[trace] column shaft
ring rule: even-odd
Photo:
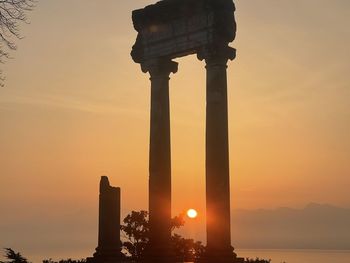
[[[165,61],[154,61],[144,66],[145,71],[149,71],[151,78],[151,110],[150,133],[149,170],[149,205],[150,239],[149,246],[146,253],[149,261],[156,262],[170,262],[171,252],[170,246],[171,234],[171,159],[170,130],[169,88],[169,76],[171,72],[176,72],[177,68],[177,63],[167,60]]]
[[[206,129],[206,192],[207,226],[207,256],[208,262],[233,262],[235,257],[231,243],[230,220],[230,186],[229,163],[228,121],[227,88],[227,62],[229,58],[233,59],[234,55],[232,48],[227,47],[222,49],[216,49],[208,51],[203,55],[206,62],[207,76],[207,82]]]

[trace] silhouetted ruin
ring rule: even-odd
[[[192,54],[197,54],[198,59],[206,61],[207,77],[206,139],[206,177],[207,243],[206,262],[229,263],[241,261],[236,256],[231,245],[230,228],[230,197],[227,93],[227,61],[235,59],[235,50],[228,45],[235,39],[236,27],[234,14],[235,8],[232,0],[165,0],[133,12],[133,23],[138,34],[136,42],[131,53],[133,60],[141,65],[142,72],[149,72],[151,81],[151,115],[150,138],[149,175],[149,198],[150,242],[147,251],[147,262],[173,262],[173,255],[170,247],[171,193],[171,162],[169,94],[169,77],[171,73],[176,73],[179,65],[173,59]]]
[[[121,199],[120,188],[110,186],[110,184],[107,176],[102,176],[100,183],[99,206],[99,217],[98,240],[98,246],[92,258],[88,258],[87,261],[91,263],[118,263],[123,258],[123,254],[121,253],[120,228],[120,219]]]

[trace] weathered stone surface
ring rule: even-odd
[[[134,27],[138,33],[137,39],[131,54],[135,62],[140,63],[155,58],[166,57],[171,59],[195,53],[205,46],[218,46],[226,45],[234,40],[236,33],[236,26],[234,14],[235,8],[234,3],[230,0],[164,0],[143,9],[135,10],[133,16]]]

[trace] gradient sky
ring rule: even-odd
[[[13,54],[14,59],[2,66],[6,75],[6,86],[0,89],[0,200],[0,246],[19,246],[20,232],[30,240],[30,233],[41,233],[41,241],[31,240],[31,249],[55,248],[55,243],[41,243],[52,235],[70,228],[70,239],[95,244],[98,181],[101,175],[108,175],[112,184],[122,188],[123,202],[123,213],[147,208],[147,196],[150,86],[148,78],[131,59],[129,53],[136,37],[131,21],[131,11],[154,2],[150,0],[74,0],[41,0],[30,16],[31,23],[22,27],[21,31],[25,38],[19,42],[19,50]],[[329,203],[350,208],[350,73],[350,2],[346,0],[236,0],[238,32],[236,41],[232,44],[237,50],[238,58],[229,64],[228,74],[229,90],[230,149],[232,207],[248,209],[277,207],[282,206],[301,207],[310,202]],[[190,207],[197,208],[203,219],[204,201],[205,76],[204,63],[191,56],[179,60],[179,72],[171,77],[171,111],[173,198],[173,213],[177,214]],[[1,235],[5,228],[12,234]]]

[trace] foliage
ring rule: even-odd
[[[193,239],[186,239],[177,234],[174,234],[171,241],[173,246],[177,262],[198,262],[204,254],[205,248],[200,241],[195,242]],[[0,263],[29,263],[27,259],[22,256],[19,252],[16,252],[10,248],[5,248],[5,257],[10,261],[0,261]],[[145,225],[147,229],[148,222],[147,218],[148,214],[145,210],[140,212],[134,212],[128,215],[127,221],[132,223],[135,227],[135,222],[132,222],[132,219],[137,219],[143,222],[142,229]],[[86,263],[86,259],[77,260],[69,259],[54,261],[51,259],[46,259],[41,262],[46,263]],[[271,260],[266,260],[257,258],[253,259],[247,258],[243,263],[271,263]],[[142,258],[135,259],[136,258],[131,258],[136,261]]]
[[[121,225],[121,230],[122,230],[127,241],[123,242],[123,246],[133,259],[137,260],[142,258],[143,253],[148,241],[149,237],[149,232],[148,211],[143,211],[137,212],[133,211],[125,217],[123,221],[124,225]]]
[[[49,260],[43,260],[43,263],[85,263],[86,261],[85,259],[77,260],[69,259],[57,261],[53,261],[52,259],[47,259]]]
[[[181,262],[197,262],[203,255],[205,251],[205,247],[203,245],[200,241],[195,242],[193,239],[186,239],[175,233],[172,237],[172,244],[176,257],[176,261]]]
[[[13,249],[9,248],[5,248],[5,253],[4,257],[8,259],[8,261],[0,261],[0,263],[29,263],[27,259],[22,256],[19,252],[16,253]]]
[[[171,231],[172,231],[183,226],[184,226],[185,222],[184,218],[184,214],[179,214],[181,215],[176,216],[171,219]]]
[[[120,227],[124,234],[124,238],[127,240],[123,244],[124,249],[130,254],[132,259],[137,261],[142,259],[144,251],[146,247],[149,240],[149,230],[148,211],[143,211],[137,212],[133,211],[127,215],[123,221],[124,224]],[[186,239],[181,237],[180,235],[174,234],[171,240],[177,258],[184,261],[193,261],[199,258],[204,252],[204,247],[201,242],[196,242],[192,239]],[[171,230],[179,228],[185,224],[184,215],[185,214],[181,214],[171,219]]]
[[[245,261],[245,263],[270,263],[271,261],[272,260],[258,259],[260,258],[253,259],[247,258]]]

